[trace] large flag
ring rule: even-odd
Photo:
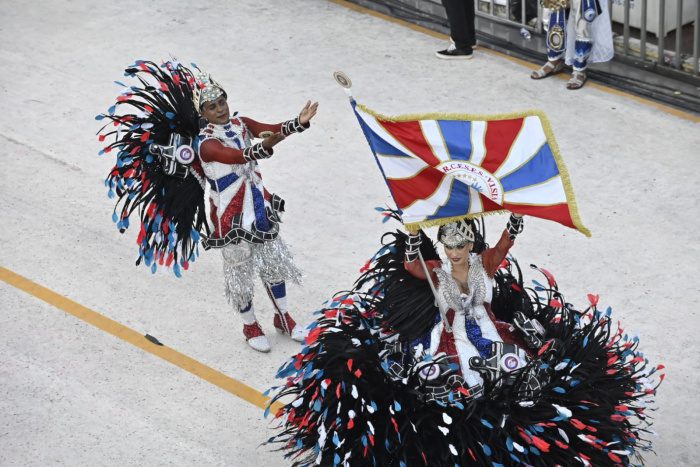
[[[554,221],[590,236],[590,232],[581,224],[568,175],[546,116],[540,112],[532,111],[508,115],[486,116],[443,114],[390,117],[382,116],[353,100],[352,106],[405,225],[410,228],[443,224],[459,218],[468,218],[491,212],[509,211]]]

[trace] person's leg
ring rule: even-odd
[[[546,38],[547,55],[548,61],[541,67],[530,75],[532,79],[540,79],[560,73],[563,69],[565,64],[564,61],[566,45],[567,10],[562,8],[551,13],[549,20],[549,26]]]
[[[583,15],[583,3],[588,3],[583,0],[572,0],[572,11],[575,11],[576,30],[575,49],[573,65],[573,72],[570,79],[567,84],[567,88],[573,90],[580,89],[585,83],[587,79],[586,71],[588,64],[588,59],[591,53],[593,44],[591,40],[591,22],[595,19],[595,15]]]
[[[282,239],[279,237],[272,241],[256,247],[254,254],[256,263],[260,269],[260,276],[264,284],[269,297],[272,302],[275,313],[273,324],[278,331],[300,342],[305,339],[305,331],[302,327],[297,325],[288,312],[286,290],[286,280],[292,280],[298,283],[302,274],[294,264],[291,254]]]
[[[473,1],[469,2],[462,0],[442,0],[448,19],[450,26],[450,34],[455,44],[456,48],[461,49],[469,49],[472,44],[467,22],[467,3],[471,3],[473,8]]]
[[[303,328],[296,325],[296,323],[289,313],[287,307],[286,286],[285,282],[280,282],[275,284],[265,284],[266,290],[275,310],[275,314],[273,322],[274,326],[278,332],[289,336],[293,339],[299,342],[303,342],[305,337],[305,332]]]
[[[253,275],[255,271],[250,244],[243,242],[235,245],[230,245],[222,248],[224,278],[225,282],[225,290],[228,301],[239,314],[244,325],[243,332],[246,341],[253,349],[263,352],[267,352],[271,349],[268,341],[257,321],[252,303],[254,286],[253,285]]]
[[[246,307],[240,310],[240,315],[244,323],[243,332],[246,341],[251,348],[260,352],[269,352],[271,348],[268,340],[258,322],[255,315],[252,300]]]
[[[450,33],[454,46],[436,53],[439,58],[451,59],[462,58],[471,58],[472,54],[472,46],[474,45],[473,0],[442,0],[442,3],[445,8],[450,26]],[[469,24],[467,11],[470,4],[471,6],[471,25]]]
[[[474,0],[464,0],[465,16],[465,22],[467,31],[466,35],[470,46],[473,48],[476,44],[475,17],[475,7]]]

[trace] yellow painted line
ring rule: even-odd
[[[0,280],[41,300],[89,324],[164,360],[254,405],[263,409],[267,408],[270,399],[259,391],[165,345],[161,346],[151,342],[138,332],[30,280],[12,271],[0,266]],[[279,403],[275,403],[271,409],[271,413],[275,413],[283,406]]]
[[[700,122],[700,116],[642,97],[632,94],[601,84],[589,81],[586,86],[592,87],[608,93],[627,98],[652,107],[677,117],[697,123]],[[445,41],[449,41],[449,36],[409,22],[373,10],[344,0],[327,0],[333,3],[342,6],[348,9],[379,18]],[[494,50],[483,47],[479,47],[479,53],[485,53],[503,58],[520,65],[531,70],[537,70],[539,66],[525,60]],[[562,74],[552,77],[564,80],[569,80],[566,76]]]

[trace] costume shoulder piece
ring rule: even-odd
[[[112,140],[99,154],[116,153],[116,163],[105,180],[111,198],[118,198],[112,218],[122,234],[129,227],[131,215],[138,211],[140,231],[137,239],[139,254],[136,264],[145,263],[154,273],[159,265],[169,266],[178,277],[196,257],[201,236],[208,233],[204,202],[203,173],[195,151],[198,146],[199,116],[193,104],[193,91],[197,85],[194,75],[187,67],[175,62],[167,62],[160,66],[148,61],[138,61],[125,69],[125,76],[139,82],[131,86],[118,82],[124,89],[108,112],[98,115],[96,120],[110,120],[99,132],[99,141]]]

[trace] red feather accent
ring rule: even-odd
[[[595,307],[597,304],[599,300],[599,294],[588,294],[587,297],[591,305],[591,306]]]

